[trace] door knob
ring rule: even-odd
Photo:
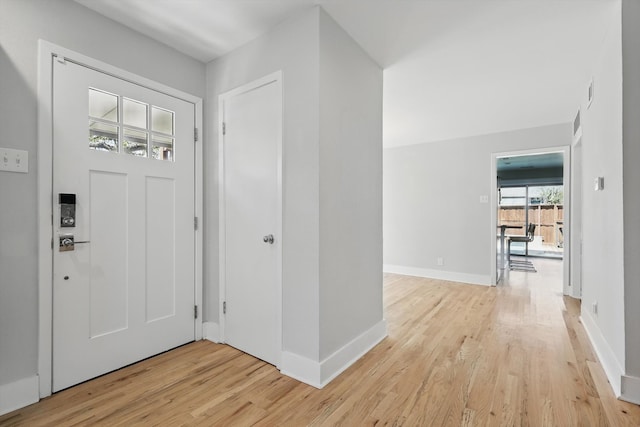
[[[274,236],[271,234],[270,234],[263,237],[263,242],[271,244],[275,243],[274,242]]]

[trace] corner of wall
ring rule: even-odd
[[[621,381],[621,392],[620,399],[624,400],[628,402],[640,405],[640,378],[631,376],[623,375]]]
[[[319,362],[313,360],[288,351],[283,351],[279,368],[282,374],[319,389],[323,387],[321,380],[321,367]]]
[[[8,413],[39,401],[39,377],[35,375],[8,384],[0,385],[0,415]]]
[[[319,389],[321,389],[347,369],[379,343],[387,336],[387,325],[385,320],[383,319],[321,362],[315,361],[291,352],[283,351],[280,368],[282,374],[288,376]]]
[[[219,324],[214,322],[203,322],[203,338],[207,340],[211,341],[215,343],[220,343],[220,335]]]
[[[387,325],[386,320],[382,320],[335,352],[320,363],[320,370],[321,388],[326,385],[347,369],[383,340],[387,335]]]

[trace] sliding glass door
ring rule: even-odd
[[[498,221],[498,225],[506,225],[506,235],[516,235],[521,236],[525,235],[528,226],[531,222],[536,226],[533,240],[529,243],[512,242],[510,251],[515,255],[528,255],[558,258],[562,258],[564,234],[563,225],[563,185],[545,185],[541,186],[527,185],[518,186],[502,187],[500,191],[500,203]]]

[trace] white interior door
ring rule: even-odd
[[[223,209],[223,242],[225,297],[224,337],[227,343],[243,351],[275,365],[279,363],[281,349],[280,340],[280,282],[281,224],[279,203],[279,151],[281,136],[281,81],[268,79],[253,84],[248,88],[223,96],[222,107],[225,132],[223,139],[223,177],[222,181]]]
[[[193,340],[195,327],[194,312],[194,105],[169,96],[70,62],[54,61],[53,130],[53,390],[57,391]],[[60,201],[71,201],[69,196],[58,197],[61,193],[75,195],[76,221],[64,220]],[[62,251],[61,245],[71,234],[75,240],[74,250]]]

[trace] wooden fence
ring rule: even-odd
[[[534,205],[529,207],[529,222],[536,224],[535,236],[542,236],[542,243],[545,245],[562,245],[563,239],[563,205]],[[525,206],[501,206],[499,212],[499,218],[498,225],[506,224],[509,225],[525,225]],[[523,226],[522,230],[518,229],[508,230],[508,233],[514,235],[524,235],[526,230]]]

